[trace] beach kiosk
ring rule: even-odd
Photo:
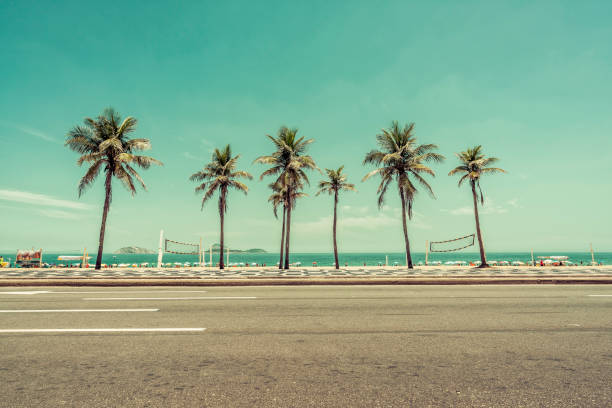
[[[16,255],[16,259],[15,263],[16,267],[30,268],[31,267],[42,267],[42,249],[36,250],[32,249],[30,250],[18,250]]]

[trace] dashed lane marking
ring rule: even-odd
[[[88,312],[156,312],[160,309],[25,309],[23,310],[0,310],[0,313],[60,313],[67,312],[65,313]]]
[[[126,293],[124,294],[131,293],[208,293],[204,290],[162,290],[153,291],[148,291],[51,291],[47,293],[56,294],[119,294]]]
[[[121,300],[234,300],[251,299],[255,299],[258,297],[218,297],[112,297],[104,298],[106,297],[83,298],[85,300],[91,301],[94,300],[114,301]]]
[[[68,333],[91,332],[98,332],[102,333],[107,332],[201,332],[207,329],[203,328],[80,328],[56,328],[52,329],[1,329],[0,333]]]

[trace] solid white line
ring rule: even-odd
[[[0,294],[19,295],[33,295],[38,294],[49,293],[49,291],[20,291],[2,292],[0,290]]]
[[[26,309],[24,310],[0,310],[0,313],[43,313],[76,312],[156,312],[160,309],[41,309],[37,310],[31,309]]]
[[[126,297],[114,297],[108,298],[100,297],[98,298],[83,298],[83,300],[211,300],[236,299],[256,299],[256,297],[147,297],[132,297],[134,298]]]
[[[80,329],[75,329],[4,329],[0,330],[0,333],[33,333],[78,332],[200,332],[206,330],[205,328],[90,328]]]
[[[612,294],[597,294],[593,295],[588,295],[586,296],[593,297],[612,297]]]

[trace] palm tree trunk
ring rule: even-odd
[[[224,263],[223,259],[224,253],[224,230],[225,196],[225,192],[222,190],[219,200],[220,227],[220,237],[219,268],[224,270]]]
[[[486,257],[480,229],[479,216],[477,202],[478,202],[477,195],[475,187],[475,184],[472,180],[471,185],[473,196],[474,210],[476,227],[480,253],[481,261],[480,268],[485,268],[489,267],[486,261]]]
[[[105,200],[103,209],[103,213],[100,231],[99,240],[98,254],[97,255],[95,269],[100,271],[104,242],[106,221],[108,212],[110,205],[112,194],[112,188],[111,184],[112,178],[112,173],[108,168],[105,181]]]
[[[284,256],[283,258],[284,252],[284,246],[285,230],[286,212],[287,214],[286,206],[283,206],[283,217],[282,228],[281,241],[280,252],[279,269],[283,269],[284,265],[283,266]]]
[[[291,191],[292,190],[288,189],[288,196],[289,196],[287,208],[286,232],[285,245],[285,250],[284,269],[289,270],[290,241],[290,235],[291,213],[292,206],[291,197]]]
[[[336,234],[337,218],[338,191],[335,192],[334,201],[334,207],[333,228],[333,243],[334,251],[335,265],[335,269],[339,269],[338,253],[337,248]]]
[[[402,213],[403,229],[405,242],[407,262],[407,266],[409,269],[413,269],[413,265],[411,255],[407,228],[406,211],[406,205],[404,193],[402,188],[400,187],[399,191],[401,199],[402,207]]]

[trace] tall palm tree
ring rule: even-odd
[[[435,177],[435,172],[424,164],[430,162],[441,162],[445,159],[443,155],[433,152],[438,146],[434,144],[428,144],[418,145],[413,134],[414,122],[401,128],[397,121],[393,121],[390,129],[384,129],[376,137],[380,150],[373,150],[366,154],[363,164],[373,164],[380,167],[368,173],[362,181],[366,180],[376,174],[381,175],[381,182],[377,190],[379,209],[384,203],[385,193],[394,179],[397,183],[402,206],[402,217],[407,263],[408,268],[413,268],[406,221],[406,213],[408,213],[408,219],[412,219],[412,208],[417,188],[414,181],[425,189],[431,196],[435,198],[432,188],[424,178],[425,173]]]
[[[333,243],[335,264],[335,268],[339,269],[338,253],[336,236],[337,216],[337,210],[339,191],[356,191],[354,184],[346,183],[347,178],[346,175],[342,173],[344,166],[340,166],[337,170],[329,169],[325,169],[329,180],[324,180],[320,181],[318,186],[319,190],[316,194],[317,196],[322,193],[327,193],[334,196],[333,234]]]
[[[273,212],[275,217],[278,218],[278,207],[282,205],[283,211],[283,215],[281,237],[279,269],[283,269],[284,250],[285,226],[287,207],[289,201],[287,194],[289,190],[280,183],[271,183],[269,186],[273,191],[268,200],[273,206]],[[297,198],[306,197],[306,194],[296,189],[292,189],[292,197],[291,201],[294,209]],[[302,189],[302,186],[298,187]]]
[[[493,157],[486,157],[482,152],[482,147],[479,145],[456,154],[461,163],[461,165],[450,171],[449,176],[457,174],[463,174],[458,183],[460,187],[465,180],[469,180],[472,192],[476,227],[480,253],[481,263],[479,267],[484,268],[488,267],[487,261],[481,234],[478,209],[478,200],[483,206],[484,199],[480,184],[481,175],[495,173],[505,173],[506,171],[500,168],[488,167],[500,159]],[[475,189],[478,188],[478,193]]]
[[[248,172],[236,170],[236,164],[240,155],[232,156],[230,145],[226,145],[222,150],[216,149],[213,151],[211,162],[205,165],[203,169],[191,175],[190,181],[203,182],[195,188],[195,192],[205,192],[202,201],[202,210],[207,201],[218,191],[219,195],[218,202],[218,208],[220,219],[220,240],[219,265],[220,269],[224,269],[223,254],[224,256],[224,216],[227,210],[227,194],[229,189],[233,188],[246,194],[248,193],[248,187],[237,179],[241,178],[252,179],[252,176]]]
[[[136,192],[135,180],[146,190],[144,182],[133,166],[147,169],[153,164],[162,165],[161,162],[151,157],[133,154],[138,151],[149,150],[151,146],[150,141],[144,138],[130,139],[128,135],[136,130],[137,119],[129,116],[122,121],[120,115],[111,108],[107,108],[96,119],[84,118],[84,126],[76,126],[68,132],[65,145],[82,156],[76,162],[80,166],[87,161],[89,168],[80,181],[78,187],[79,197],[95,181],[101,170],[105,173],[105,197],[99,239],[99,243],[95,269],[99,270],[101,266],[107,216],[112,198],[112,180],[113,176],[121,181],[133,196]]]
[[[285,206],[286,210],[285,250],[284,269],[289,269],[290,230],[291,224],[291,215],[295,198],[294,193],[300,189],[304,182],[310,184],[305,171],[311,169],[318,169],[314,161],[311,156],[305,154],[308,146],[314,139],[306,139],[303,137],[297,137],[298,129],[290,129],[284,126],[280,128],[276,137],[268,135],[267,136],[273,143],[276,149],[271,155],[258,157],[255,161],[257,163],[267,164],[272,166],[261,174],[260,180],[269,175],[277,177],[274,183],[278,183],[287,189],[286,195],[287,205]]]

